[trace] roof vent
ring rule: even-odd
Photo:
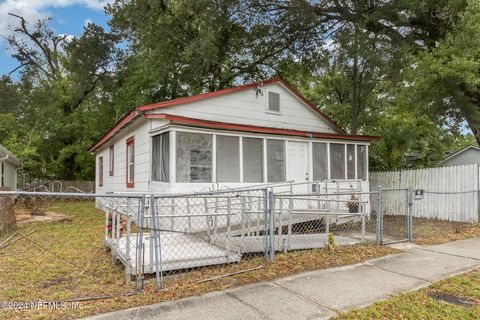
[[[280,111],[280,94],[275,92],[269,92],[268,95],[268,111],[272,112],[276,112],[279,113]]]

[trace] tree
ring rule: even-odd
[[[441,76],[433,78],[447,80],[450,88],[442,88],[451,94],[436,94],[436,100],[445,102],[450,106],[443,106],[442,113],[444,122],[438,125],[442,125],[446,122],[461,122],[464,118],[480,144],[480,112],[479,97],[476,86],[472,86],[472,74],[478,71],[474,68],[470,68],[463,78],[455,77],[453,70],[447,75],[447,69],[460,71],[458,75],[462,73],[462,68],[467,68],[479,45],[470,43],[466,39],[478,39],[478,1],[456,0],[451,1],[447,0],[435,1],[431,0],[413,1],[373,1],[369,0],[355,1],[342,0],[328,1],[284,1],[256,0],[254,5],[266,15],[272,24],[284,27],[295,24],[305,15],[309,21],[311,17],[310,12],[314,12],[318,20],[323,24],[331,27],[333,34],[346,30],[352,24],[364,32],[374,35],[383,41],[388,41],[392,47],[398,46],[405,50],[403,55],[416,58],[410,61],[411,65],[404,64],[402,72],[406,72],[411,67],[415,67],[419,59],[430,57],[429,62],[425,61],[427,65],[431,63],[434,69],[433,57],[439,54],[443,56],[444,61],[450,61],[450,67],[434,71]],[[460,69],[454,65],[458,59],[454,58],[457,53],[463,53],[465,64]],[[448,50],[444,47],[452,47],[454,42],[458,51]],[[356,104],[352,102],[352,110],[357,110]],[[446,79],[453,76],[456,80],[450,81]],[[437,49],[438,44],[444,49]],[[459,111],[454,113],[455,108]]]
[[[447,35],[445,39],[439,42],[438,46],[420,56],[418,63],[411,73],[412,92],[411,99],[416,105],[421,107],[445,126],[453,127],[456,131],[461,124],[465,120],[479,144],[480,142],[480,5],[478,1],[470,0],[467,8],[461,16],[454,31]]]
[[[23,113],[21,120],[17,122],[18,128],[12,131],[11,137],[3,138],[12,145],[21,145],[26,138],[34,145],[40,161],[44,163],[41,174],[37,169],[31,172],[35,177],[46,176],[65,179],[92,178],[94,174],[92,169],[85,171],[85,166],[92,167],[93,157],[86,154],[86,148],[98,136],[98,132],[104,131],[114,120],[108,113],[112,113],[111,95],[107,89],[111,85],[113,78],[112,65],[115,54],[116,37],[107,33],[100,27],[93,24],[87,25],[83,34],[78,38],[65,35],[55,35],[48,25],[49,19],[39,20],[32,28],[23,17],[15,15],[19,21],[8,41],[14,52],[13,56],[18,60],[19,66],[14,70],[19,70],[21,78],[18,85],[23,90],[19,105]],[[1,98],[6,97],[7,93],[0,92]],[[79,162],[88,161],[79,166]]]
[[[248,1],[233,0],[169,1],[136,0],[128,2],[119,1],[109,7],[108,11],[113,17],[111,23],[112,29],[129,42],[128,54],[119,66],[121,87],[115,101],[126,110],[135,105],[159,101],[226,88],[241,82],[264,79],[275,74],[279,60],[297,51],[298,45],[314,46],[316,42],[312,37],[318,37],[317,32],[310,32],[317,26],[306,23],[297,26],[304,32],[291,32],[292,28],[281,30],[274,26],[257,21],[253,22],[251,15],[258,15],[249,5]]]

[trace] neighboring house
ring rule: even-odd
[[[5,187],[11,190],[17,190],[17,171],[21,166],[22,164],[20,160],[16,158],[13,154],[0,144],[0,188]]]
[[[360,181],[364,189],[368,189],[368,143],[379,138],[371,136],[349,135],[283,80],[276,78],[260,82],[198,95],[137,107],[128,113],[111,128],[100,140],[90,147],[88,151],[96,153],[96,178],[97,192],[126,192],[177,193],[226,188],[291,181],[300,182],[325,180]]]
[[[457,151],[452,152],[448,152],[446,157],[437,164],[440,166],[452,166],[457,165],[476,164],[480,164],[480,148],[473,145],[471,145]]]

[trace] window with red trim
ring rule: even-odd
[[[113,176],[114,174],[114,145],[111,145],[109,149],[109,176]]]
[[[99,180],[98,178],[99,183],[99,187],[102,187],[103,185],[103,156],[99,157],[99,170],[98,175],[99,173]]]
[[[134,137],[131,137],[127,139],[126,144],[126,182],[127,188],[133,188],[134,186],[134,168],[135,164],[134,143]]]

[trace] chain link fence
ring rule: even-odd
[[[42,269],[39,286],[66,287],[76,282],[87,282],[91,294],[102,297],[140,292],[146,282],[155,282],[157,290],[195,284],[226,276],[261,268],[264,263],[275,260],[276,253],[369,243],[390,244],[402,241],[423,240],[447,232],[452,232],[472,222],[448,220],[454,213],[449,211],[449,201],[476,201],[478,192],[451,194],[444,194],[426,191],[420,193],[412,189],[379,189],[366,192],[355,190],[332,190],[328,192],[312,185],[306,192],[295,193],[294,188],[277,192],[272,188],[227,190],[203,193],[154,195],[144,194],[90,194],[34,192],[0,192],[0,197],[8,197],[15,200],[14,209],[20,226],[28,226],[0,239],[0,251],[11,258],[12,265],[17,265],[16,256],[25,257],[26,269]],[[444,201],[446,213],[425,211],[422,207],[428,201]],[[63,291],[62,299],[75,299],[86,294],[71,288]],[[49,221],[58,221],[64,224],[48,224]],[[12,281],[6,285],[17,286],[18,282]],[[32,246],[41,251],[34,254]],[[74,273],[74,279],[67,279]]]

